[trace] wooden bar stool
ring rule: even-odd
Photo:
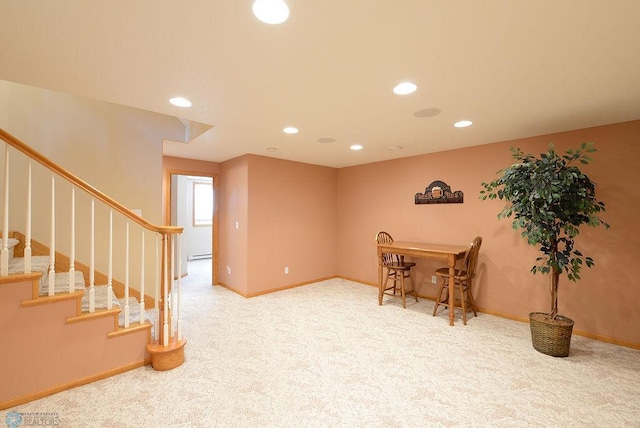
[[[415,286],[410,269],[416,264],[413,262],[404,262],[404,256],[388,253],[382,253],[382,260],[383,265],[387,273],[385,277],[380,296],[384,294],[396,296],[397,289],[400,290],[402,300],[403,308],[407,308],[405,296],[412,293],[417,303],[418,299],[416,292]],[[392,243],[393,239],[387,232],[381,231],[376,236],[376,242],[379,244],[385,244]],[[411,281],[411,290],[405,290],[405,280],[407,277]],[[389,279],[393,281],[393,286],[387,286]],[[393,294],[387,292],[393,289]],[[382,304],[380,299],[379,304]]]
[[[475,276],[475,271],[480,247],[482,242],[482,238],[478,236],[473,241],[463,260],[461,267],[457,269],[453,279],[453,287],[460,292],[460,306],[462,310],[463,320],[465,326],[467,319],[466,315],[468,310],[472,310],[475,316],[477,316],[472,290],[472,281]],[[440,268],[436,270],[436,275],[442,278],[441,284],[439,288],[433,312],[433,316],[435,316],[439,305],[448,306],[448,289],[451,285],[451,279],[449,275],[449,268]]]

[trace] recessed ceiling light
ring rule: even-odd
[[[289,8],[284,0],[255,0],[252,9],[254,14],[259,20],[268,24],[280,24],[287,20],[289,16]]]
[[[268,147],[265,149],[269,152],[276,152],[277,150],[277,148],[273,147]]]
[[[191,107],[192,105],[191,101],[183,97],[173,97],[168,101],[172,104],[179,107]]]
[[[364,147],[363,146],[359,144],[355,144],[350,146],[350,149],[356,151],[360,150]]]
[[[336,141],[336,139],[334,138],[328,137],[324,137],[319,139],[318,138],[318,142],[323,143],[332,143]]]
[[[395,94],[402,95],[407,95],[412,93],[416,91],[417,89],[417,85],[411,82],[402,82],[394,87],[393,91]]]
[[[402,149],[402,146],[391,146],[387,148],[389,149],[387,150],[393,151],[397,151]]]
[[[467,120],[461,120],[463,121],[459,121],[454,124],[454,127],[461,128],[470,126],[474,122]]]
[[[285,127],[283,130],[284,133],[291,134],[295,134],[299,132],[299,131],[297,128],[293,127]]]

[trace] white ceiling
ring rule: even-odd
[[[166,141],[163,149],[167,155],[220,162],[247,153],[338,167],[624,121],[640,119],[640,0],[288,0],[291,18],[279,27],[259,22],[251,13],[252,0],[58,0],[54,1],[2,0],[0,19],[0,79],[79,95],[170,115],[214,126],[187,144]],[[418,84],[418,92],[403,97],[392,94],[392,86],[407,79]],[[194,103],[188,110],[169,105],[169,97],[182,95]],[[427,108],[442,110],[437,116],[417,118],[413,113]],[[461,130],[451,126],[460,119],[473,120],[473,126]],[[301,131],[294,136],[281,133],[284,126],[297,126]],[[354,142],[365,146],[359,153],[348,149]],[[335,138],[334,143],[319,143],[320,138]],[[403,146],[391,152],[389,146]]]

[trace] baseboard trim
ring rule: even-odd
[[[244,294],[223,283],[218,284],[244,297],[252,297],[297,287],[320,281],[334,278],[338,278],[378,288],[379,284],[360,280],[345,276],[337,275],[283,287],[259,293],[251,294]],[[612,344],[640,350],[640,343],[632,342],[596,334],[574,329],[573,334]],[[485,313],[490,315],[521,322],[528,323],[530,319],[480,307],[476,307],[476,310],[481,313]],[[427,296],[418,294],[418,298],[435,301],[435,296]]]
[[[611,337],[574,329],[572,334],[585,337],[604,342],[635,349],[640,349],[640,343],[637,343]],[[478,312],[486,313],[492,315],[502,318],[513,320],[529,324],[529,317],[521,317],[492,310],[476,307]]]
[[[377,282],[368,282],[361,280],[345,276],[343,276],[337,275],[338,278],[350,281],[355,282],[366,285],[372,286],[376,288],[379,288],[379,286]]]
[[[306,285],[331,279],[339,277],[336,275],[331,276],[323,277],[308,281],[292,284],[281,287],[276,288],[262,291],[254,293],[243,293],[236,289],[223,282],[218,282],[217,286],[218,285],[246,298],[249,298],[273,293]]]
[[[308,281],[292,284],[277,288],[263,291],[255,293],[250,293],[245,297],[253,297],[291,289],[306,285],[331,279],[336,278],[336,276],[329,276],[327,277],[323,277]]]
[[[67,390],[110,377],[150,364],[150,357],[145,359],[142,361],[136,362],[120,367],[112,369],[108,371],[93,375],[60,385],[29,394],[16,398],[2,402],[0,402],[0,410],[4,410],[10,408]]]
[[[574,330],[573,333],[577,335],[617,345],[634,349],[640,350],[640,343],[637,343],[623,340],[595,334],[579,330]]]
[[[633,342],[601,335],[574,329],[573,334],[616,345],[640,350],[640,343]],[[527,323],[529,323],[528,317],[523,317],[484,308],[476,307],[477,312],[484,313],[506,319]],[[337,276],[340,278],[351,281],[378,288],[378,284],[364,281],[342,276]],[[418,294],[418,298],[420,298],[435,301],[435,296],[427,296]]]

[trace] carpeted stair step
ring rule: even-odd
[[[107,309],[109,289],[108,285],[98,285],[94,287],[94,300],[95,310]],[[81,302],[82,304],[82,313],[89,312],[90,302],[89,296],[90,297],[89,289],[88,287]],[[119,308],[120,306],[119,302],[115,294],[111,291],[112,304],[112,308]]]
[[[40,272],[42,275],[39,282],[39,293],[42,297],[48,295],[48,286],[49,268],[50,260],[49,256],[32,256],[31,261],[31,272]],[[82,313],[89,313],[89,288],[86,284],[82,271],[75,271],[74,276],[75,280],[74,285],[74,291],[84,289],[85,293],[81,300]],[[107,300],[109,289],[107,285],[96,285],[94,288],[94,299],[95,310],[102,310],[107,309]],[[54,294],[69,293],[70,272],[55,272]],[[138,301],[135,297],[129,297],[129,323],[140,323],[140,305]],[[9,263],[9,274],[17,274],[24,273],[24,257],[13,257]],[[145,311],[145,320],[151,322],[154,327],[158,314],[157,309],[152,308]],[[111,290],[112,308],[124,308],[125,298],[118,299],[116,295]],[[122,310],[119,315],[119,326],[124,327],[124,311]]]
[[[48,294],[48,277],[50,260],[49,256],[31,256],[31,272],[35,273],[38,272],[42,273],[39,283],[39,294],[44,295]],[[9,261],[8,268],[8,274],[20,274],[24,273],[24,257],[14,257]]]
[[[138,301],[135,297],[129,297],[129,323],[139,323],[141,319],[140,303]],[[157,309],[153,308],[151,309],[147,309],[144,311],[145,317],[145,321],[148,321],[152,323],[152,336],[153,334],[155,325],[158,314]],[[125,298],[118,299],[118,300],[119,305],[122,310],[119,315],[119,324],[122,328],[124,325],[124,319],[125,317],[124,308],[127,301]]]
[[[54,294],[64,293],[68,293],[70,288],[70,272],[61,272],[55,273],[54,290]],[[77,291],[82,289],[86,290],[84,276],[81,271],[74,271],[74,290]],[[40,295],[48,295],[48,280],[43,294],[42,290],[40,290]]]

